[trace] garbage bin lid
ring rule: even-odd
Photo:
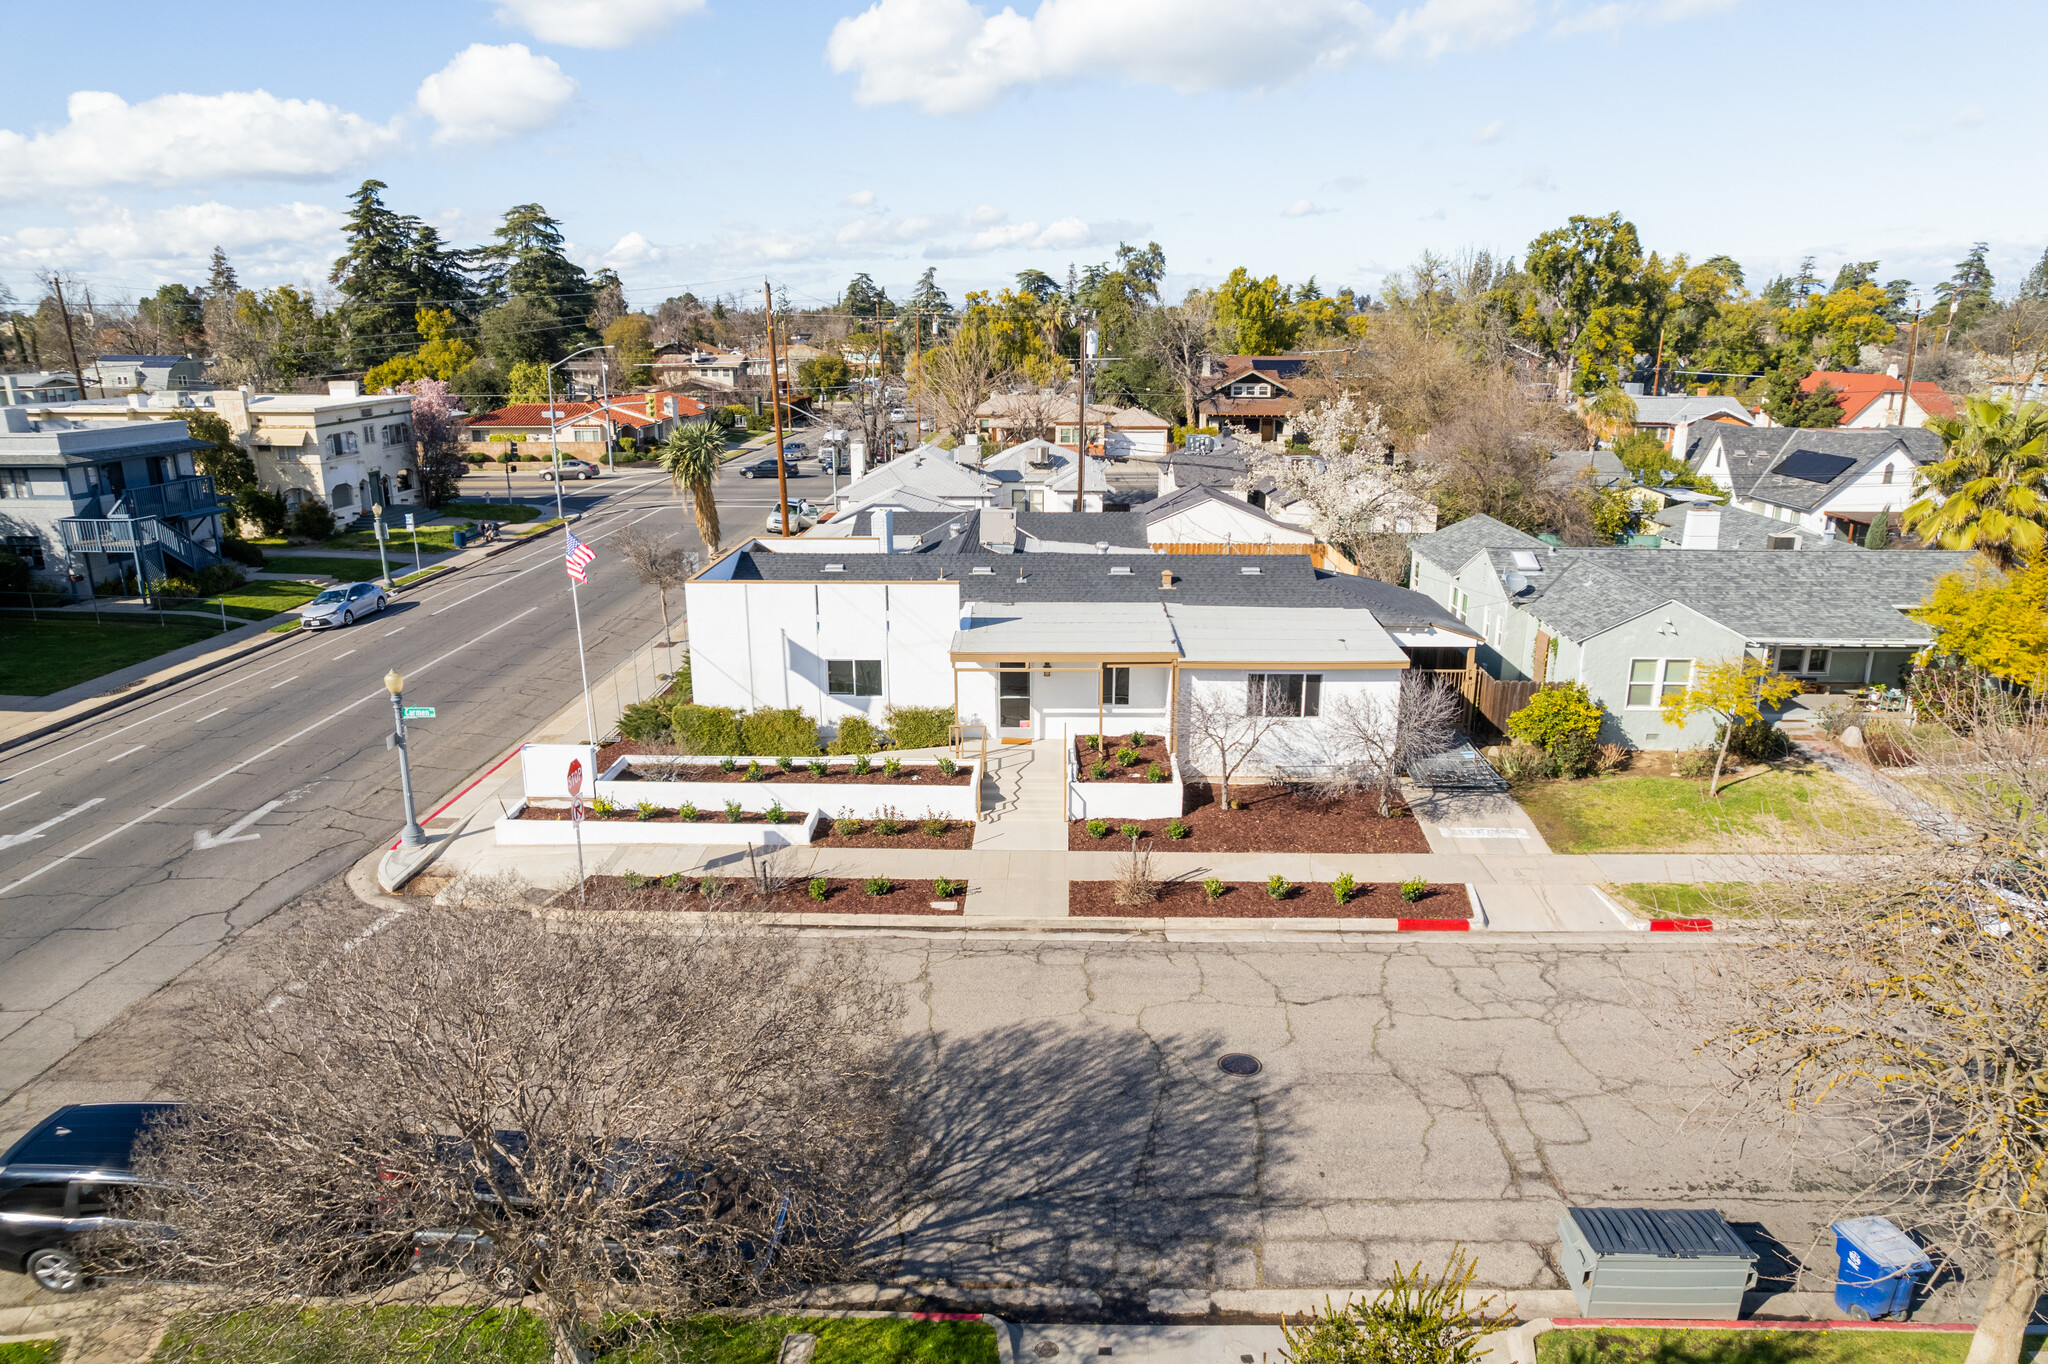
[[[1668,1258],[1729,1257],[1755,1261],[1759,1255],[1737,1236],[1721,1214],[1714,1210],[1662,1210],[1639,1208],[1571,1208],[1568,1213],[1596,1255],[1644,1255]]]
[[[1932,1268],[1932,1262],[1923,1249],[1886,1217],[1869,1216],[1833,1223],[1832,1230],[1852,1244],[1861,1254],[1874,1263],[1890,1270]]]

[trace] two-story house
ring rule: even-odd
[[[192,355],[102,355],[90,366],[96,375],[95,384],[105,393],[150,392],[208,387],[204,363]]]
[[[1748,428],[1711,424],[1693,430],[1687,453],[1691,470],[1731,493],[1731,506],[1780,522],[1784,528],[1814,535],[1843,535],[1860,540],[1880,515],[1889,512],[1893,518],[1916,497],[1915,476],[1918,467],[1941,459],[1945,450],[1937,434],[1920,428],[1832,429]]]

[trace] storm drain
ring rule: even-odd
[[[1263,1067],[1257,1058],[1249,1054],[1241,1053],[1231,1053],[1221,1057],[1217,1063],[1219,1068],[1223,1073],[1234,1076],[1250,1076],[1258,1074]]]

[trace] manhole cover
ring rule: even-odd
[[[1262,1068],[1258,1059],[1248,1054],[1240,1053],[1222,1055],[1218,1062],[1219,1069],[1226,1074],[1236,1076],[1251,1076],[1259,1073]]]
[[[1033,1347],[1033,1353],[1040,1358],[1050,1358],[1059,1354],[1059,1347],[1056,1343],[1049,1341],[1042,1341]]]

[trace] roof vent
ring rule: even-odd
[[[989,566],[972,566],[970,572],[974,575],[993,575],[994,569]]]
[[[1162,570],[1160,585],[1162,589],[1173,589],[1175,585],[1174,580],[1174,576],[1171,570]]]
[[[1263,574],[1261,566],[1241,566],[1239,570],[1241,575],[1254,576]]]
[[[833,573],[843,573],[846,566],[842,563],[826,563],[823,571]]]
[[[1128,565],[1117,565],[1112,567],[1108,570],[1111,576],[1133,576],[1133,569]]]
[[[1109,542],[1105,541],[1097,541],[1094,546],[1099,554],[1107,554],[1109,547]]]
[[[1531,585],[1528,578],[1519,572],[1509,571],[1504,576],[1504,586],[1510,596],[1518,596],[1530,590]]]

